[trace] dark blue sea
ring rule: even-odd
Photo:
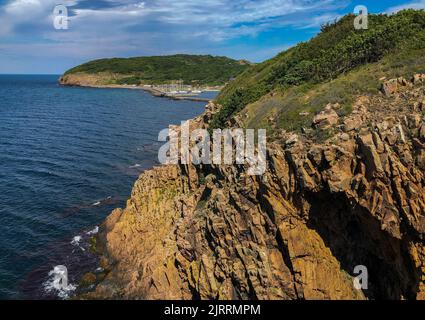
[[[70,286],[78,286],[78,276],[92,268],[95,258],[90,251],[88,240],[97,231],[97,227],[114,208],[124,206],[133,184],[141,172],[157,164],[157,151],[161,145],[157,140],[158,131],[200,114],[204,109],[205,103],[171,100],[156,98],[141,90],[113,89],[96,89],[58,86],[57,82],[58,76],[30,76],[0,75],[0,299],[47,299],[62,298],[72,293],[72,288],[66,294],[52,290],[52,271],[57,264],[67,266]]]

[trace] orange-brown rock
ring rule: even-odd
[[[361,121],[362,127],[338,133],[325,142],[319,143],[301,136],[283,132],[279,140],[268,143],[267,172],[261,176],[248,176],[244,166],[208,166],[174,165],[158,167],[143,173],[138,180],[124,210],[116,210],[106,221],[99,236],[104,248],[104,256],[112,267],[107,276],[88,297],[95,298],[169,299],[425,299],[425,176],[424,167],[425,123],[422,115],[413,109],[414,101],[423,101],[424,86],[412,88],[405,86],[402,99],[397,92],[383,102],[379,96],[359,99],[352,115],[344,119],[344,123]],[[367,266],[369,273],[369,289],[361,291],[353,286],[354,268],[359,265]],[[208,113],[195,120],[197,126],[206,126],[215,106],[209,105]]]
[[[325,129],[335,125],[338,123],[339,117],[335,110],[334,109],[335,105],[327,105],[323,111],[322,111],[314,117],[313,122],[313,126],[317,128],[320,128]]]

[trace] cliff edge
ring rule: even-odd
[[[317,36],[257,65],[253,65],[225,87],[215,101],[209,104],[205,113],[191,122],[191,128],[250,128],[267,130],[267,169],[263,175],[250,176],[245,165],[167,165],[147,171],[138,179],[125,209],[116,209],[105,222],[97,242],[106,276],[86,298],[138,299],[425,299],[425,186],[425,10],[406,10],[393,15],[369,15],[369,29],[359,31],[353,27],[354,15],[349,15],[323,27]],[[358,287],[358,270],[367,270],[367,277]]]
[[[334,134],[323,142],[282,130],[279,137],[268,145],[266,174],[260,176],[248,176],[244,165],[223,166],[168,165],[144,172],[137,181],[125,209],[117,209],[106,219],[98,238],[98,248],[103,254],[103,264],[108,271],[107,275],[86,298],[135,299],[425,299],[425,170],[425,75],[417,74],[411,82],[401,78],[388,81],[383,84],[384,95],[358,96],[351,114],[339,118],[333,111],[338,105],[328,105],[315,119],[314,124],[334,128]],[[369,274],[368,290],[356,290],[353,283],[354,270],[357,265],[367,266]],[[219,107],[211,103],[204,114],[192,122],[192,128],[207,127]]]

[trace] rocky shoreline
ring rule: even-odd
[[[155,89],[148,86],[123,85],[113,84],[105,84],[103,79],[95,76],[80,75],[64,75],[59,78],[58,83],[63,86],[76,87],[98,88],[111,89],[121,89],[142,90],[147,92],[156,97],[166,98],[173,100],[182,100],[200,102],[209,102],[210,99],[200,97],[192,96],[175,96],[167,95]]]
[[[268,147],[268,170],[264,176],[248,176],[244,166],[219,166],[169,165],[157,167],[143,173],[136,182],[126,208],[114,210],[105,221],[97,238],[97,246],[106,275],[93,291],[80,297],[84,299],[372,299],[425,299],[425,75],[419,75],[411,82],[404,79],[392,80],[383,84],[385,95],[358,97],[349,116],[337,119],[330,105],[315,120],[316,131],[324,127],[333,129],[335,134],[324,142],[309,139],[302,135],[283,131]],[[354,270],[360,264],[369,269],[369,290],[357,290],[353,285]],[[205,113],[191,122],[191,128],[207,128],[211,117],[219,107],[210,102]]]

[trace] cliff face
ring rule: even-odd
[[[126,77],[126,75],[115,74],[111,73],[95,73],[91,74],[87,73],[72,73],[70,74],[66,74],[60,77],[59,84],[66,86],[72,86],[95,87],[102,87],[110,85],[112,86],[116,81]]]
[[[328,106],[314,123],[334,129],[334,136],[322,143],[283,131],[280,138],[268,144],[268,169],[263,176],[248,176],[244,166],[214,166],[171,165],[158,167],[143,173],[136,182],[125,210],[117,209],[105,221],[98,242],[109,272],[106,277],[87,298],[170,299],[363,299],[373,298],[394,299],[425,299],[425,249],[423,238],[425,231],[425,101],[424,76],[417,75],[414,85],[402,79],[384,85],[387,96],[360,97],[354,105],[352,115],[340,119],[331,111],[338,106]],[[369,273],[369,289],[361,291],[353,287],[354,268],[359,265],[367,266]],[[193,121],[192,127],[207,126],[215,107],[211,104],[205,114]]]

